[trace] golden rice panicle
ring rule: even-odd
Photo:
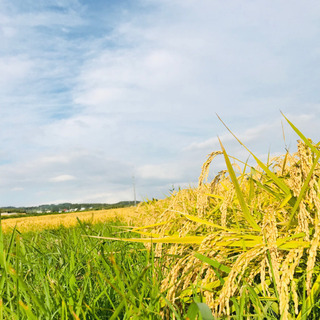
[[[315,168],[313,172],[309,183],[307,192],[306,193],[305,200],[301,202],[298,217],[299,225],[300,229],[308,235],[304,238],[308,240],[310,239],[309,232],[310,231],[309,224],[311,222],[314,226],[314,233],[308,251],[307,269],[306,286],[307,293],[310,294],[311,290],[312,283],[312,277],[314,272],[314,268],[317,254],[319,246],[320,236],[320,227],[319,222],[320,210],[319,187],[318,181],[319,179],[319,164],[316,164]],[[301,165],[301,169],[304,180],[308,176],[314,161],[312,153],[310,148],[305,144],[300,141],[298,145],[298,152],[300,157]],[[302,211],[308,218],[308,225],[305,225],[303,230],[300,222],[301,218],[300,217]],[[309,142],[312,143],[312,142],[309,138]],[[308,203],[308,209],[306,208]]]
[[[275,279],[276,284],[280,284],[279,265],[279,257],[277,245],[278,232],[276,218],[275,209],[271,207],[272,208],[267,208],[263,217],[262,231],[263,239],[264,243],[265,243],[270,254],[271,262],[272,266],[269,266],[272,268]]]
[[[294,155],[288,157],[291,165],[288,171],[290,177],[286,181],[288,185],[292,191],[294,196],[297,197],[300,195],[302,187],[306,179],[309,174],[313,164],[313,158],[312,153],[309,147],[303,142],[299,140],[298,143],[298,151]],[[298,227],[297,232],[305,232],[305,240],[309,241],[309,224],[313,222],[312,215],[311,217],[310,206],[307,210],[306,203],[313,203],[319,199],[315,194],[314,189],[316,185],[316,169],[313,173],[310,180],[304,199],[302,199],[300,203],[297,217],[298,221]],[[309,139],[310,143],[312,141]]]
[[[260,263],[257,260],[261,259],[262,254],[265,252],[266,248],[259,246],[261,247],[253,248],[240,254],[233,266],[226,280],[218,298],[215,303],[214,309],[216,316],[222,316],[223,314],[229,316],[230,314],[230,299],[241,286],[241,281],[243,276],[249,265],[252,261]]]
[[[288,180],[286,181],[288,185],[292,191],[294,196],[297,197],[298,197],[302,187],[302,182],[301,171],[299,163],[299,160],[293,157],[291,157],[291,165],[288,171],[289,171],[290,176]]]
[[[281,319],[285,320],[289,320],[289,310],[290,292],[289,288],[292,281],[294,281],[294,274],[297,267],[303,254],[303,249],[291,249],[287,256],[283,262],[281,267],[280,290],[279,294]]]
[[[176,300],[180,296],[181,292],[190,286],[195,280],[200,272],[202,263],[197,259],[190,254],[182,258],[174,265],[172,269],[164,280],[162,281],[161,286],[162,290],[167,290],[167,299],[172,302]]]
[[[198,186],[200,186],[205,183],[206,183],[209,172],[209,168],[211,163],[216,156],[224,153],[221,151],[216,151],[209,154],[207,159],[202,166],[201,173],[199,177],[198,184]]]
[[[207,194],[210,192],[208,187],[206,184],[209,172],[210,165],[213,159],[218,155],[222,154],[222,152],[220,151],[216,151],[209,154],[207,159],[202,166],[201,174],[200,174],[198,182],[197,197],[197,204],[196,206],[199,217],[203,217],[207,208],[209,203]]]
[[[319,245],[320,239],[320,223],[318,219],[318,222],[315,227],[315,231],[308,254],[307,269],[306,287],[307,293],[309,296],[311,289],[311,283],[312,277],[314,270],[315,263]]]
[[[291,291],[292,299],[294,304],[295,314],[298,314],[299,312],[298,308],[299,304],[299,300],[297,292],[296,283],[297,282],[293,279],[291,282]]]
[[[298,153],[300,160],[300,165],[303,178],[305,180],[309,173],[312,166],[313,161],[312,152],[310,148],[304,142],[300,140],[298,140]],[[310,143],[312,143],[312,139],[308,139]]]
[[[202,281],[201,283],[201,287],[204,288],[208,287],[215,282],[219,281],[213,268],[207,267],[206,270],[205,276]],[[203,296],[204,294],[206,304],[211,308],[214,305],[215,297],[214,293],[210,290],[204,290],[203,292]]]
[[[229,171],[226,170],[222,170],[218,172],[218,173],[211,182],[210,185],[210,191],[211,193],[215,193],[219,194],[219,187],[221,187],[220,181],[221,181],[225,180],[226,173]]]
[[[160,200],[153,204],[153,205],[158,207],[161,213],[156,215],[154,223],[168,222],[160,226],[154,228],[152,232],[158,233],[164,236],[165,235],[173,234],[177,232],[182,232],[181,237],[185,233],[187,233],[190,228],[191,223],[186,221],[187,220],[176,213],[186,213],[191,212],[196,205],[197,198],[195,189],[190,188],[188,189],[183,189],[176,192],[168,199],[164,203]]]
[[[310,237],[309,234],[309,222],[312,222],[312,219],[309,212],[308,211],[304,202],[302,200],[299,206],[298,217],[298,227],[297,231],[300,232],[304,232],[305,234],[304,240],[308,241]]]

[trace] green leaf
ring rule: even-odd
[[[197,317],[199,313],[199,309],[196,303],[192,303],[189,308],[187,314],[186,319],[189,320],[196,320],[196,316]]]
[[[202,219],[201,219],[196,216],[186,214],[179,211],[177,211],[171,210],[171,211],[182,215],[188,219],[188,220],[202,224],[204,224],[210,226],[230,232],[238,233],[239,231],[235,229],[231,229],[226,227],[220,226],[222,225],[215,224],[209,221]]]
[[[289,187],[274,173],[261,161],[240,141],[226,125],[219,116],[218,117],[222,123],[223,123],[226,128],[235,138],[254,158],[258,164],[274,182],[286,195],[291,193],[291,191]]]
[[[319,274],[313,286],[309,295],[306,300],[303,297],[303,307],[296,319],[297,320],[307,319],[307,317],[310,313],[315,304],[315,301],[317,301],[320,293],[320,276]],[[305,292],[305,290],[302,291]],[[305,285],[305,280],[304,283]]]
[[[252,227],[252,228],[256,230],[260,230],[260,228],[255,221],[248,208],[245,201],[242,193],[236,176],[232,166],[229,158],[220,140],[219,138],[219,140],[221,147],[229,173],[235,189],[237,194],[238,199],[243,212],[245,218]]]
[[[230,268],[220,263],[216,260],[210,258],[199,253],[194,253],[194,256],[203,262],[204,262],[219,270],[220,270],[229,274],[229,273],[231,270]]]
[[[308,139],[295,127],[292,122],[290,122],[288,118],[281,112],[281,113],[286,120],[292,128],[297,134],[304,142],[306,145],[310,147],[310,148],[315,154],[320,155],[320,153],[318,149],[308,140],[310,139]]]
[[[214,320],[214,318],[210,309],[205,303],[199,303],[193,302],[190,306],[187,315],[187,319],[190,320],[195,320],[197,315],[200,314],[202,318],[202,320]]]

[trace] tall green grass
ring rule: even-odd
[[[18,230],[13,230],[10,235],[5,235],[0,231],[0,319],[140,319],[163,319],[160,313],[162,298],[159,289],[162,274],[158,271],[152,251],[148,250],[141,244],[93,239],[85,235],[92,235],[109,237],[120,236],[131,237],[130,233],[123,231],[118,220],[106,224],[100,224],[94,225],[79,223],[78,227],[68,228],[61,227],[55,230],[25,233],[21,234]]]

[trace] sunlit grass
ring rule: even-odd
[[[93,234],[100,236],[121,236],[123,231],[118,220],[106,223],[91,224],[78,222],[78,226],[66,228],[61,226],[57,229],[38,232],[27,232],[22,234],[15,230],[10,234],[4,235],[0,232],[0,319],[153,319],[161,319],[160,310],[160,289],[161,274],[157,272],[158,268],[154,264],[153,253],[140,244],[115,242],[92,239],[86,235]],[[128,237],[129,233],[122,234]]]

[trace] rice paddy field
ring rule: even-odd
[[[203,165],[197,188],[179,190],[163,200],[141,203],[138,207],[106,211],[11,219],[3,220],[0,236],[0,319],[204,319],[299,319],[320,319],[320,257],[319,253],[320,231],[320,144],[308,139],[287,119],[289,124],[299,137],[297,151],[262,162],[238,140],[256,162],[256,167],[231,157],[221,142],[221,150],[210,154]],[[211,181],[207,181],[209,169],[216,156],[225,159],[225,168]]]
[[[21,232],[36,231],[40,231],[48,229],[55,229],[61,226],[68,227],[75,227],[79,222],[95,224],[100,223],[110,222],[110,220],[118,219],[127,224],[131,224],[135,221],[135,224],[141,223],[142,217],[138,210],[134,207],[130,207],[128,208],[124,208],[105,210],[78,212],[35,216],[14,218],[2,220],[2,229],[4,233],[11,232],[16,227]]]

